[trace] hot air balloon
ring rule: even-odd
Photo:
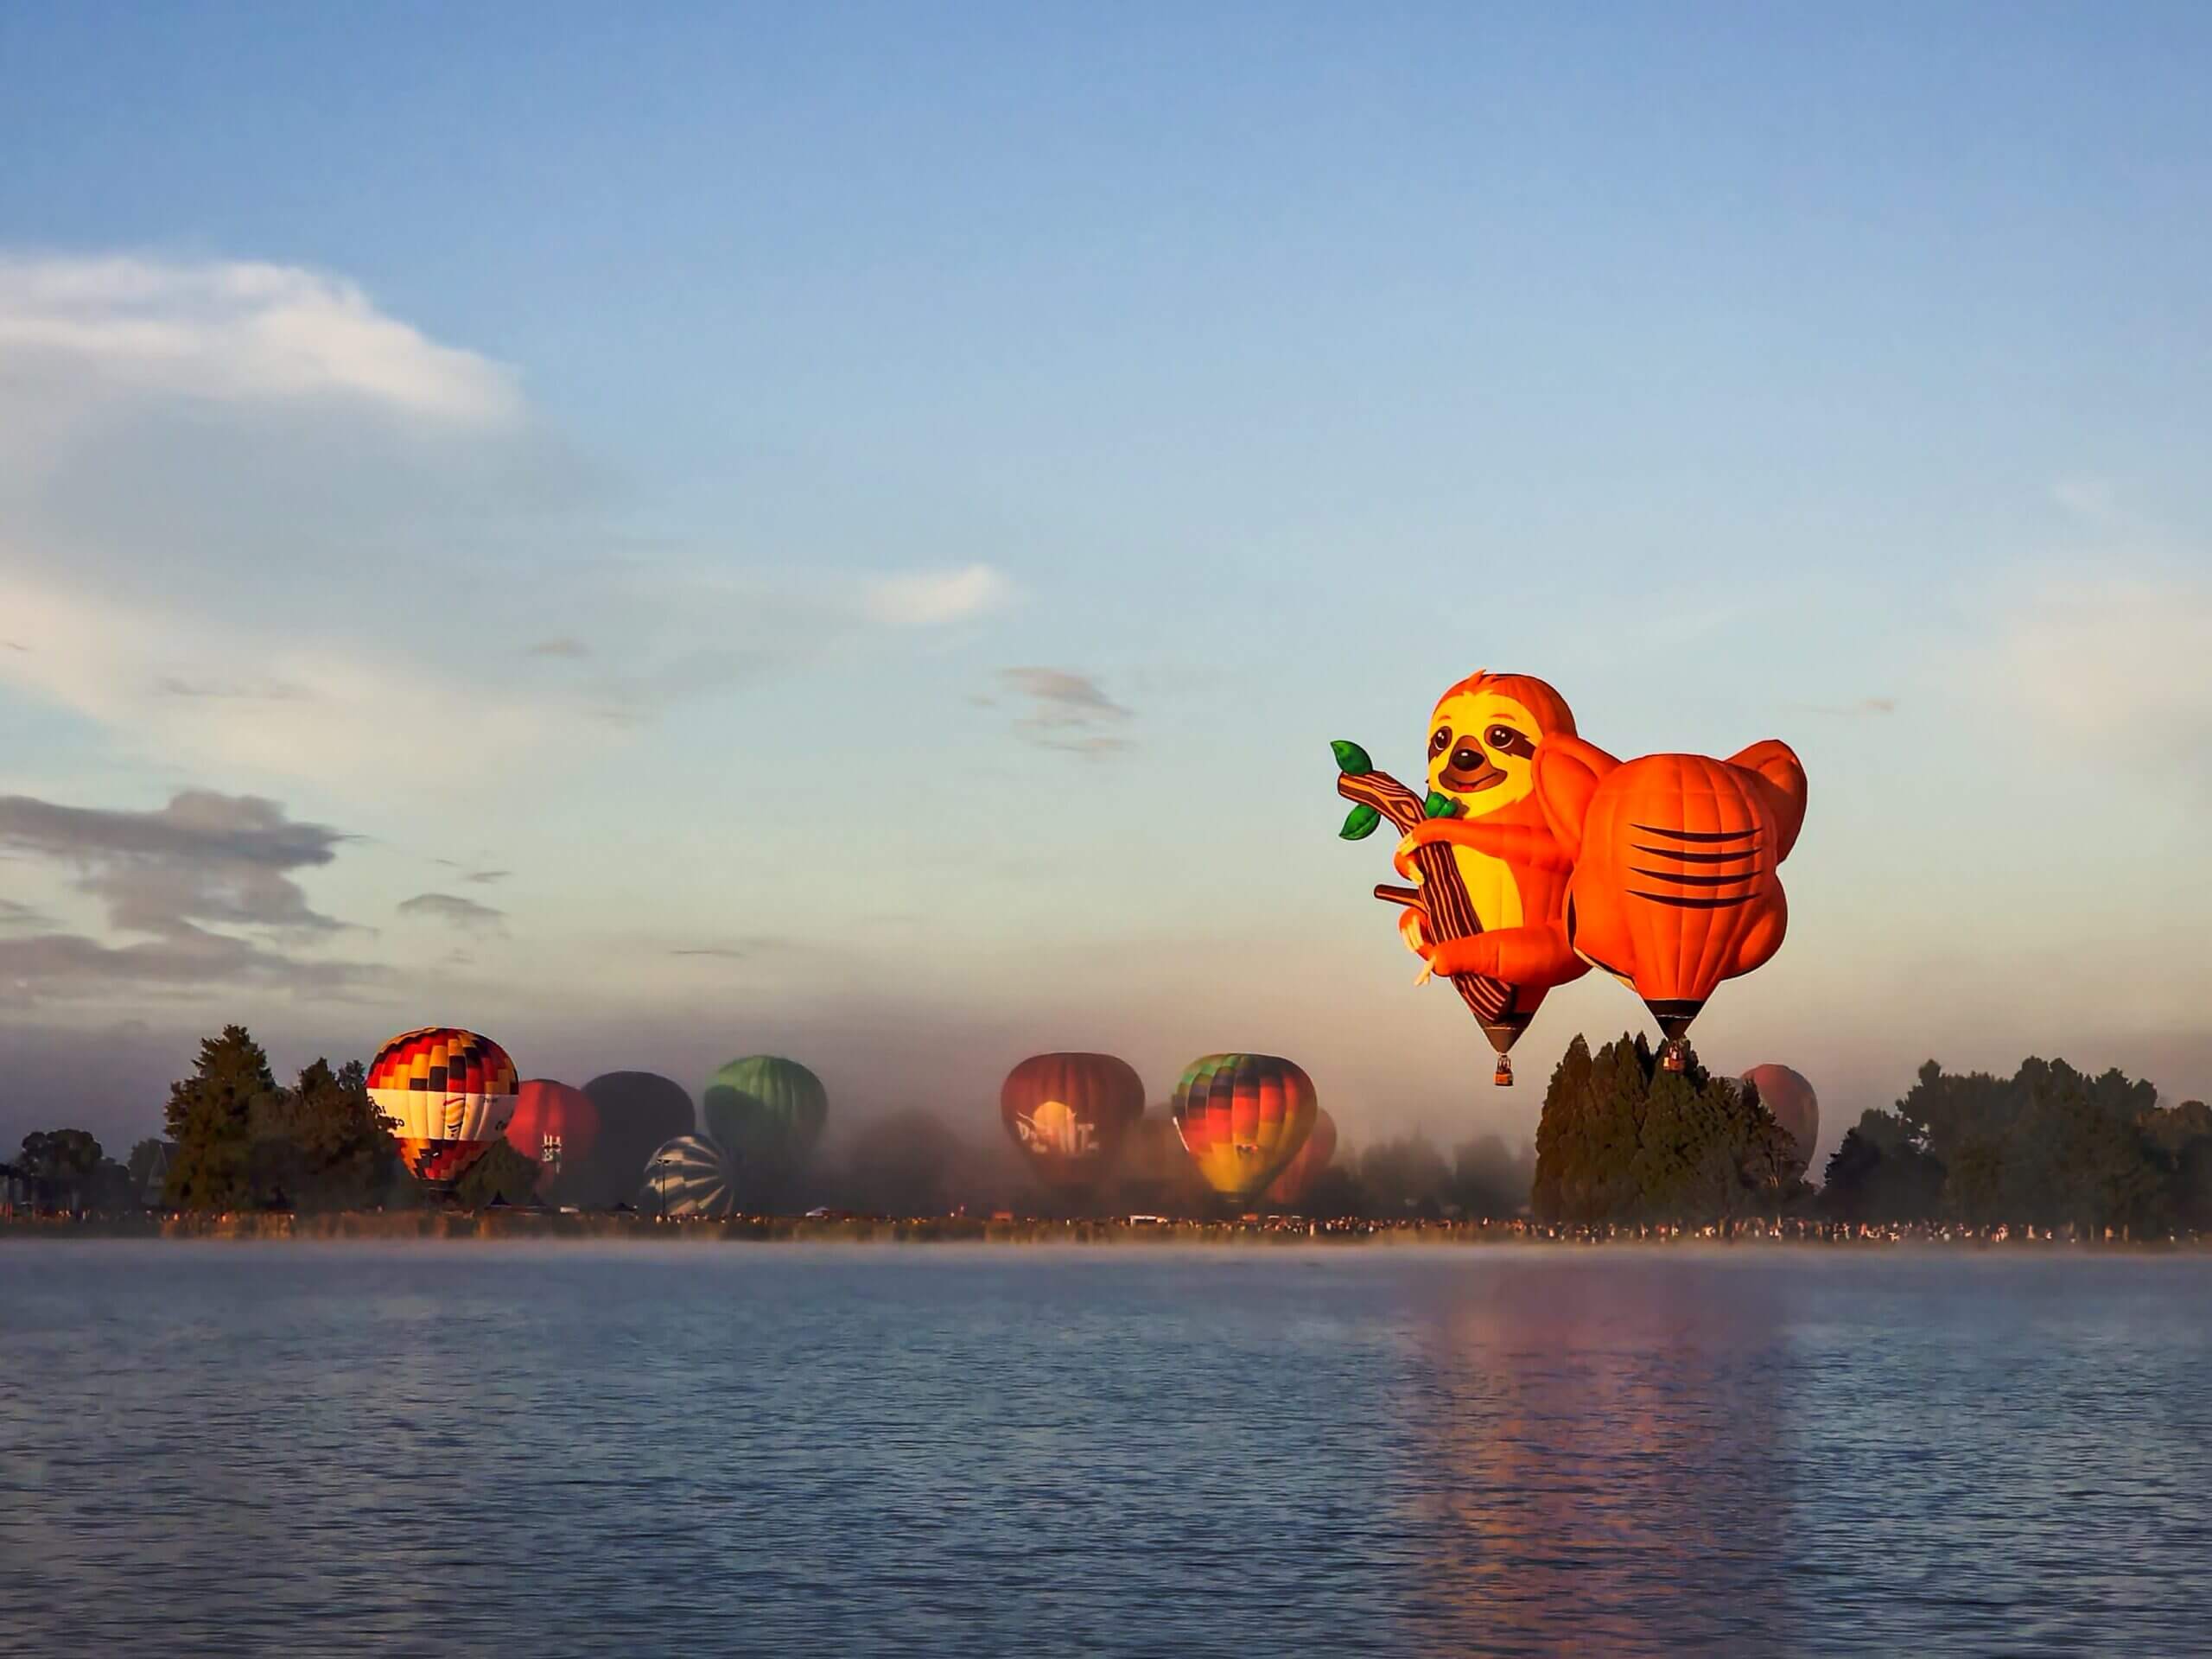
[[[1175,1090],[1171,1109],[1181,1139],[1207,1184],[1224,1199],[1243,1205],[1258,1195],[1301,1148],[1313,1126],[1318,1105],[1313,1083],[1301,1068],[1287,1059],[1258,1054],[1224,1053],[1205,1056],[1187,1067]]]
[[[1573,713],[1554,687],[1531,676],[1478,672],[1448,689],[1432,711],[1427,734],[1427,794],[1422,797],[1375,767],[1363,748],[1348,742],[1336,743],[1339,794],[1357,803],[1341,833],[1348,839],[1363,838],[1387,815],[1403,834],[1394,863],[1414,887],[1377,886],[1376,896],[1401,906],[1401,932],[1432,972],[1448,979],[1476,1016],[1497,1057],[1493,1082],[1512,1083],[1509,1052],[1551,988],[1587,971],[1564,937],[1564,900],[1571,860],[1559,843],[1535,794],[1534,758],[1542,742],[1576,732]]]
[[[590,1096],[582,1090],[556,1081],[533,1078],[519,1084],[517,1108],[505,1131],[509,1144],[540,1166],[535,1190],[543,1197],[551,1190],[566,1168],[588,1165],[598,1140],[599,1113]]]
[[[581,1163],[571,1154],[567,1162],[583,1177],[570,1183],[584,1202],[611,1204],[634,1195],[641,1173],[655,1149],[669,1139],[694,1134],[697,1127],[691,1097],[683,1086],[663,1075],[645,1071],[619,1071],[599,1075],[585,1085],[583,1091],[598,1112],[599,1141],[592,1158]]]
[[[433,1027],[404,1033],[383,1045],[367,1071],[366,1084],[371,1099],[385,1117],[408,1170],[435,1192],[449,1192],[454,1184],[478,1158],[499,1141],[518,1103],[516,1068],[503,1049],[485,1037],[455,1028]]]
[[[1032,1056],[1014,1066],[1001,1085],[1001,1110],[1004,1128],[1039,1178],[1051,1186],[1075,1192],[1088,1192],[1115,1164],[1128,1131],[1144,1114],[1145,1093],[1141,1079],[1127,1063],[1112,1055],[1083,1052],[1057,1052]]]
[[[689,1135],[674,1138],[658,1147],[646,1161],[644,1184],[639,1192],[639,1207],[644,1211],[674,1217],[722,1217],[733,1213],[736,1206],[734,1168],[723,1149],[705,1137]]]
[[[1771,1063],[1757,1065],[1743,1074],[1741,1080],[1755,1088],[1762,1103],[1791,1136],[1799,1152],[1795,1173],[1801,1179],[1808,1166],[1819,1137],[1818,1099],[1811,1084],[1802,1075],[1787,1065]]]
[[[708,1134],[745,1166],[786,1172],[804,1164],[823,1131],[828,1108],[827,1094],[819,1078],[805,1066],[788,1058],[755,1055],[728,1063],[709,1078],[703,1098],[703,1120]]]
[[[1778,741],[1764,741],[1726,760],[1693,754],[1655,754],[1624,763],[1576,737],[1560,737],[1543,743],[1535,754],[1536,789],[1553,832],[1575,861],[1567,893],[1567,933],[1578,954],[1630,987],[1644,1001],[1666,1036],[1661,1062],[1669,1071],[1685,1070],[1689,1026],[1720,982],[1753,971],[1775,955],[1786,931],[1787,906],[1777,869],[1797,839],[1806,806],[1806,776],[1794,753]]]
[[[1300,1205],[1318,1178],[1329,1167],[1338,1144],[1337,1128],[1327,1110],[1317,1107],[1313,1127],[1303,1146],[1277,1175],[1265,1194],[1270,1203],[1293,1211]]]

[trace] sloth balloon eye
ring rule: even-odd
[[[1531,741],[1514,728],[1504,725],[1495,725],[1487,730],[1484,740],[1495,750],[1524,758],[1533,755],[1534,746]]]
[[[1449,728],[1440,728],[1433,734],[1429,747],[1432,755],[1441,754],[1452,745],[1452,734]]]

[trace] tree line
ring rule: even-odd
[[[1595,1052],[1578,1036],[1553,1074],[1538,1133],[1531,1207],[1538,1220],[1572,1223],[1705,1222],[1751,1215],[1816,1217],[1847,1222],[2032,1226],[2151,1237],[2175,1231],[2212,1231],[2212,1109],[2196,1100],[2161,1109],[2154,1084],[2112,1070],[2093,1077],[2059,1060],[2026,1059],[2011,1077],[1947,1072],[1931,1058],[1893,1109],[1866,1109],[1829,1160],[1817,1192],[1801,1178],[1795,1148],[1751,1085],[1691,1066],[1681,1074],[1665,1072],[1643,1039],[1625,1035]]]
[[[1892,1110],[1866,1110],[1827,1164],[1822,1208],[1839,1219],[1870,1222],[1945,1220],[1975,1225],[2072,1226],[2094,1236],[2106,1230],[2140,1237],[2179,1230],[2212,1231],[2212,1108],[2196,1099],[2161,1109],[2154,1085],[2112,1069],[2093,1077],[2061,1061],[2029,1058],[2008,1078],[1981,1072],[1952,1075],[1930,1059]]]
[[[1819,1192],[1806,1183],[1798,1150],[1751,1086],[1698,1067],[1668,1072],[1643,1038],[1626,1035],[1595,1052],[1578,1035],[1553,1071],[1533,1149],[1484,1134],[1446,1151],[1418,1132],[1343,1151],[1297,1206],[1306,1215],[1376,1220],[1509,1217],[1525,1209],[1548,1223],[1702,1222],[1755,1215],[1815,1217],[1850,1222],[2036,1225],[2154,1236],[2171,1230],[2212,1231],[2212,1109],[2196,1100],[2161,1109],[2154,1085],[2112,1070],[2093,1078],[2061,1061],[2026,1060],[2012,1077],[1947,1073],[1931,1059],[1891,1110],[1867,1109],[1828,1161]],[[260,1045],[234,1024],[201,1042],[193,1073],[172,1084],[164,1114],[167,1141],[144,1139],[119,1163],[86,1131],[67,1128],[26,1135],[12,1173],[43,1209],[329,1210],[410,1206],[424,1201],[366,1090],[363,1065],[316,1060],[280,1086]],[[1049,1213],[1059,1204],[1032,1186],[1005,1147],[974,1141],[918,1108],[880,1116],[782,1197],[867,1213],[925,1216],[1016,1202]],[[1085,1208],[1200,1214],[1212,1207],[1193,1173],[1172,1163],[1166,1173],[1124,1169]],[[535,1202],[539,1166],[501,1141],[462,1176],[455,1197],[465,1206]],[[635,1183],[596,1173],[593,1203],[641,1200]]]

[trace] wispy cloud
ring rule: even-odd
[[[522,404],[509,372],[476,353],[439,344],[379,310],[360,288],[341,279],[299,267],[240,262],[179,262],[138,257],[0,257],[0,347],[18,381],[65,376],[77,388],[180,395],[201,402],[283,403],[327,398],[391,410],[413,417],[474,428],[518,421]]]
[[[67,806],[24,796],[0,797],[0,844],[77,868],[79,888],[106,904],[111,925],[130,931],[175,935],[200,922],[306,932],[327,932],[342,925],[311,908],[292,873],[329,864],[346,836],[325,825],[291,821],[279,803],[256,797],[187,790],[160,810],[138,811]]]
[[[431,921],[467,932],[477,934],[494,934],[505,932],[505,912],[461,896],[433,892],[422,893],[403,901],[396,906],[397,913],[404,918]]]
[[[666,954],[676,958],[730,961],[747,961],[802,950],[800,941],[784,936],[758,935],[726,939],[671,949]]]
[[[334,995],[380,983],[389,978],[387,970],[372,964],[299,957],[204,930],[188,929],[160,939],[113,946],[79,935],[46,933],[20,939],[0,940],[0,980],[32,1001],[72,998],[118,989],[168,989],[182,995],[224,985],[254,984]]]
[[[1133,711],[1112,700],[1092,677],[1064,669],[1033,666],[1001,670],[1000,682],[1021,702],[1026,711],[1014,721],[1014,729],[1023,740],[1039,747],[1093,757],[1128,749],[1133,743],[1122,731],[1133,718]]]
[[[938,627],[1001,609],[1013,600],[1012,582],[988,564],[976,563],[955,570],[892,575],[874,580],[864,590],[861,607],[874,622],[892,627]]]
[[[0,846],[76,871],[76,888],[102,902],[109,925],[121,933],[151,936],[122,944],[46,931],[0,942],[0,980],[38,998],[83,995],[101,987],[133,986],[191,991],[245,982],[333,992],[372,982],[381,969],[276,948],[275,941],[317,942],[336,934],[346,925],[311,907],[296,875],[331,863],[349,836],[326,825],[292,820],[280,804],[260,798],[187,790],[157,810],[76,807],[21,795],[0,797]],[[25,906],[10,904],[0,917],[11,933],[48,923]],[[264,936],[259,940],[238,937],[238,930]]]
[[[1800,712],[1844,718],[1880,717],[1893,715],[1898,707],[1898,699],[1890,696],[1866,696],[1842,704],[1797,703],[1791,706]]]
[[[1009,602],[1012,584],[989,564],[837,575],[734,567],[726,552],[626,542],[592,486],[593,469],[537,417],[507,368],[384,312],[358,285],[316,270],[247,261],[0,256],[0,620],[22,650],[0,650],[0,686],[99,727],[123,757],[284,792],[301,781],[340,795],[372,796],[419,763],[425,733],[470,762],[448,774],[451,796],[500,792],[520,773],[582,766],[680,705],[735,697],[771,677],[963,625]],[[453,650],[491,614],[511,645]],[[547,671],[518,672],[518,652]]]
[[[10,900],[0,899],[0,930],[25,930],[51,926],[51,918],[29,906]]]
[[[294,702],[312,700],[313,694],[305,688],[288,682],[270,680],[253,682],[217,681],[191,681],[177,676],[162,676],[154,682],[155,691],[164,696],[258,702]]]
[[[478,885],[493,885],[505,880],[512,874],[509,870],[499,868],[486,868],[467,871],[460,878],[466,883]]]
[[[2103,571],[2093,576],[2059,575],[2022,583],[1999,621],[1993,644],[1973,664],[1988,689],[2027,710],[2051,729],[2110,742],[2140,741],[2164,756],[2212,748],[2212,676],[2203,666],[2212,659],[2212,585],[2200,580],[2134,578]]]

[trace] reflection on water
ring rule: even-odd
[[[10,1243],[0,1255],[0,1651],[749,1651],[1160,1652],[2184,1652],[2200,1648],[2212,1529],[2212,1261],[1475,1249],[1444,1253],[398,1248]]]

